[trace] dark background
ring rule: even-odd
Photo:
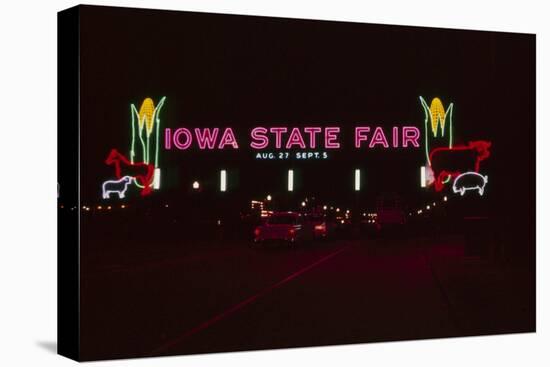
[[[204,198],[236,209],[248,206],[251,199],[263,199],[268,193],[282,199],[289,209],[311,195],[337,205],[348,205],[352,201],[364,207],[372,206],[377,195],[389,191],[398,193],[408,208],[416,208],[437,194],[419,187],[419,166],[424,163],[423,145],[418,149],[354,149],[353,143],[354,126],[385,126],[387,135],[391,135],[391,126],[415,125],[423,132],[424,113],[418,98],[421,94],[429,103],[433,97],[441,97],[445,107],[454,102],[453,128],[455,145],[473,140],[492,141],[491,157],[482,163],[482,171],[491,178],[482,209],[496,215],[500,224],[513,223],[514,233],[534,245],[535,144],[535,39],[532,35],[334,22],[84,6],[81,12],[81,188],[83,205],[95,205],[100,202],[102,181],[113,177],[113,170],[103,162],[112,147],[127,155],[130,143],[130,102],[139,107],[145,97],[152,97],[156,104],[162,96],[168,96],[161,114],[161,132],[166,127],[233,127],[240,145],[240,150],[200,151],[196,148],[185,151],[160,149],[160,166],[162,170],[162,188],[146,200],[171,203],[188,198],[192,181],[200,180]],[[249,146],[249,129],[256,126],[341,126],[340,150],[329,151],[330,159],[322,161],[257,161]],[[357,195],[353,190],[353,171],[356,167],[364,169],[363,190]],[[292,167],[296,172],[295,193],[286,193],[286,171]],[[218,193],[219,171],[228,169],[228,193]],[[143,200],[134,192],[134,202]]]
[[[58,71],[71,83],[60,83],[60,102],[78,87],[80,109],[60,104],[60,165],[59,233],[78,236],[79,246],[71,247],[78,260],[78,307],[79,323],[69,330],[79,334],[77,360],[270,348],[535,331],[535,36],[518,34],[117,8],[81,6],[73,13],[80,17],[80,40],[60,38],[60,48],[71,52]],[[425,164],[424,148],[354,149],[354,126],[383,126],[389,139],[392,126],[417,126],[424,135],[424,114],[418,96],[454,104],[453,131],[455,146],[474,140],[491,141],[490,157],[481,163],[481,172],[490,179],[483,197],[473,191],[461,198],[447,188],[441,192],[420,188],[419,167]],[[195,147],[185,151],[160,149],[161,189],[144,198],[131,186],[126,199],[101,200],[101,184],[115,175],[104,161],[112,148],[128,156],[131,139],[130,103],[139,108],[144,98],[151,97],[156,102],[167,96],[161,115],[161,128],[233,127],[241,149],[201,151]],[[250,200],[262,200],[272,194],[271,210],[297,210],[305,197],[312,203],[350,209],[352,219],[328,240],[270,249],[252,244],[252,233],[260,221],[259,213],[250,216]],[[257,161],[250,146],[249,129],[258,126],[340,126],[340,150],[327,150],[331,158],[317,161]],[[376,212],[377,197],[395,193],[407,215],[407,223],[378,230],[360,214]],[[71,183],[79,178],[80,196],[67,190],[64,175],[70,162]],[[219,192],[219,169],[228,170],[228,192]],[[361,192],[353,191],[353,173],[357,167],[363,171]],[[287,192],[287,169],[295,169],[295,191]],[[262,296],[233,314],[226,314],[252,295]],[[74,145],[63,145],[63,137],[75,144],[79,134],[80,156],[72,155]],[[272,289],[290,274],[303,274],[278,289]],[[59,240],[60,255],[73,243]],[[68,28],[59,30],[75,36],[76,21]],[[202,190],[193,191],[190,184],[199,180]],[[213,317],[218,323],[195,329]],[[79,75],[74,67],[79,46]],[[320,258],[335,255],[317,267]],[[429,211],[425,205],[437,202]]]
[[[127,155],[130,143],[130,102],[139,107],[146,96],[152,97],[156,104],[162,96],[168,96],[161,114],[161,131],[167,127],[233,127],[241,149],[201,151],[195,147],[185,151],[159,149],[163,188],[144,200],[135,193],[128,201],[159,203],[181,203],[180,212],[197,205],[197,200],[231,211],[248,207],[251,199],[261,199],[270,194],[277,198],[285,210],[293,208],[306,197],[316,196],[319,201],[344,206],[372,207],[377,197],[386,192],[396,192],[411,211],[439,194],[419,188],[419,166],[425,163],[423,149],[354,149],[353,143],[354,126],[385,126],[387,135],[391,135],[391,126],[415,125],[423,132],[424,115],[418,96],[422,95],[429,103],[433,97],[440,96],[445,106],[454,102],[453,128],[455,145],[473,140],[492,141],[490,158],[482,163],[482,172],[490,177],[487,194],[470,215],[491,213],[499,225],[512,224],[516,236],[534,244],[535,84],[535,37],[531,35],[333,22],[84,6],[81,10],[80,44],[81,80],[81,197],[83,206],[100,204],[102,182],[113,177],[113,170],[103,162],[113,147]],[[328,161],[258,161],[249,147],[249,130],[256,126],[341,126],[340,149],[331,151]],[[353,171],[356,167],[363,169],[363,187],[360,193],[353,192]],[[222,168],[228,170],[228,193],[218,193],[219,172]],[[286,192],[286,175],[289,168],[295,169],[295,192]],[[193,198],[190,187],[194,180],[201,182],[201,199]]]

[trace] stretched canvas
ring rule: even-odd
[[[515,333],[535,332],[535,35],[497,32],[78,5],[58,13],[58,234],[59,354],[81,361]]]

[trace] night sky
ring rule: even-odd
[[[233,127],[241,147],[238,151],[160,150],[163,198],[187,195],[192,181],[198,178],[206,191],[217,191],[219,168],[228,169],[230,193],[243,202],[270,193],[286,194],[286,171],[291,168],[297,172],[296,195],[317,195],[326,199],[346,201],[353,194],[353,169],[362,168],[366,176],[361,201],[370,202],[383,191],[398,192],[408,204],[414,205],[428,195],[419,188],[419,168],[424,162],[423,148],[356,150],[353,145],[354,126],[385,126],[389,136],[392,126],[418,126],[423,134],[424,113],[418,99],[440,97],[445,106],[454,102],[454,131],[456,144],[477,140],[492,141],[491,156],[482,166],[491,179],[490,199],[496,211],[510,210],[534,212],[535,54],[535,37],[531,35],[319,21],[83,6],[81,10],[81,187],[83,204],[100,202],[102,181],[113,178],[113,170],[103,163],[112,147],[127,155],[130,144],[130,102],[139,106],[146,96],[157,102],[163,95],[167,97],[161,116],[161,127]],[[249,130],[256,126],[340,126],[341,150],[329,151],[330,159],[321,161],[257,161],[249,145]]]

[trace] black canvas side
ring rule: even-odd
[[[74,7],[58,13],[58,192],[58,325],[57,337],[58,341],[58,354],[62,355],[75,360],[79,360],[79,229],[80,218],[79,171],[79,7]]]

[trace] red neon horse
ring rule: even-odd
[[[139,163],[132,163],[123,155],[113,148],[105,161],[107,165],[115,165],[115,175],[118,180],[125,176],[131,176],[143,187],[141,191],[141,196],[146,196],[152,192],[151,185],[154,174],[154,165],[141,162]]]

